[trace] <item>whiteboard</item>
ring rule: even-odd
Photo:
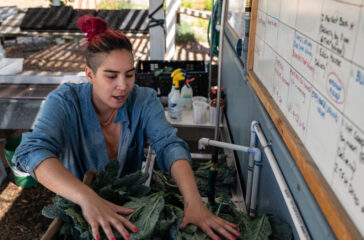
[[[363,237],[364,235],[364,83],[364,0],[260,0],[258,4],[254,53],[253,71],[269,93],[311,156],[317,167],[320,171]]]

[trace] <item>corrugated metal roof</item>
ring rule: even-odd
[[[148,10],[131,9],[113,10],[101,10],[97,12],[95,10],[87,9],[71,9],[68,7],[54,7],[50,8],[32,8],[21,10],[11,16],[7,17],[0,26],[0,35],[5,36],[27,36],[50,37],[82,37],[86,34],[81,33],[76,25],[78,17],[88,14],[100,17],[107,21],[111,29],[118,29],[125,33],[129,33],[148,34]]]

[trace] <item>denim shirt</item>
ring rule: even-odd
[[[58,158],[80,181],[87,170],[103,170],[109,159],[107,148],[101,126],[92,103],[92,87],[91,83],[78,84],[66,83],[49,94],[44,104],[41,114],[33,131],[23,134],[22,142],[16,150],[14,158],[18,170],[29,173],[34,177],[34,170],[43,160],[53,157]],[[144,144],[148,138],[151,148],[156,152],[159,169],[169,171],[173,162],[179,159],[186,159],[191,161],[188,145],[176,135],[177,130],[166,120],[163,108],[153,89],[142,87],[135,85],[123,106],[119,108],[114,123],[121,123],[118,157],[121,167],[119,171],[119,177],[141,169],[144,156]]]

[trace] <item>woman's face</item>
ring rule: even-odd
[[[86,65],[86,76],[87,78],[93,86],[93,103],[97,111],[102,113],[107,111],[110,109],[120,108],[125,102],[134,85],[135,79],[135,71],[132,53],[124,49],[122,50],[114,50],[109,53],[103,53],[99,54],[101,64],[100,64],[95,73]]]

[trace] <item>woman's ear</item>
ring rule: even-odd
[[[95,77],[95,75],[93,71],[90,67],[86,65],[85,68],[85,74],[88,81],[89,81],[92,85]]]

